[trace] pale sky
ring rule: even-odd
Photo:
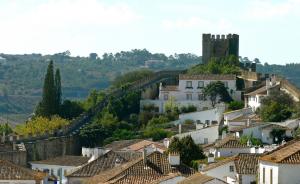
[[[224,34],[235,33],[240,35],[240,55],[252,59],[256,57],[262,61],[274,64],[282,64],[290,62],[300,62],[299,42],[300,38],[300,0],[195,0],[0,0],[0,53],[18,54],[31,53],[51,54],[70,50],[73,56],[87,56],[90,52],[95,52],[101,55],[105,52],[112,52],[125,51],[137,48],[141,49],[145,48],[152,52],[169,54],[190,52],[202,56],[202,33]]]

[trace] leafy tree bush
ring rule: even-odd
[[[225,86],[221,81],[216,81],[218,82],[213,82],[206,86],[203,90],[204,95],[209,98],[213,107],[215,107],[216,102],[217,104],[217,99],[220,98],[220,100],[224,102],[228,102],[232,101],[232,99],[229,94]]]
[[[287,106],[283,104],[279,104],[278,102],[274,101],[267,104],[263,104],[259,111],[260,116],[264,122],[280,122],[285,120],[291,117],[292,115],[292,110]]]
[[[248,140],[250,140],[252,145],[258,146],[262,145],[262,141],[260,139],[254,138],[252,135],[248,136],[244,135],[240,138],[240,142],[243,144],[247,144]]]
[[[129,72],[117,77],[116,78],[113,83],[114,86],[116,87],[120,87],[125,84],[134,82],[142,79],[145,78],[149,77],[153,75],[153,72],[149,70],[138,70],[130,72]]]
[[[172,136],[172,132],[165,130],[162,128],[152,126],[148,126],[144,131],[144,133],[143,134],[145,138],[152,138],[153,141],[156,141],[164,139],[164,138]]]
[[[244,103],[240,101],[231,101],[228,105],[228,110],[236,110],[244,108]]]
[[[60,108],[60,112],[59,113],[60,117],[71,120],[72,119],[78,117],[82,112],[83,114],[84,110],[82,106],[79,102],[67,100],[66,100],[61,104]]]
[[[17,125],[15,129],[15,133],[16,132],[20,135],[30,135],[28,134],[34,135],[43,134],[47,132],[52,133],[56,130],[61,129],[70,124],[70,123],[68,120],[60,118],[59,116],[53,116],[49,119],[44,117],[36,117],[33,119],[29,121],[24,124]]]
[[[269,133],[271,134],[273,138],[273,142],[277,144],[280,143],[281,143],[285,136],[285,131],[284,129],[274,128],[276,129],[271,129],[273,130]]]
[[[206,64],[205,65],[201,64],[191,68],[188,71],[189,74],[239,74],[240,72],[240,65],[238,57],[232,55],[227,57],[221,58],[213,58]]]
[[[180,112],[183,113],[188,113],[197,111],[197,107],[193,105],[189,105],[187,106],[183,106],[180,108]]]
[[[10,127],[8,123],[3,123],[5,124],[0,124],[0,135],[2,136],[4,132],[6,135],[7,135],[13,132],[12,128]]]
[[[193,166],[192,161],[195,160],[204,159],[205,157],[201,148],[201,147],[195,144],[191,136],[187,136],[180,139],[176,137],[173,137],[169,146],[168,151],[169,152],[179,152],[182,163],[187,164],[185,165]]]

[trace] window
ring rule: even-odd
[[[270,169],[270,184],[273,184],[273,171],[274,170]]]
[[[230,172],[234,172],[234,166],[229,166],[229,168]]]
[[[186,88],[192,88],[192,81],[186,81]]]
[[[204,101],[204,94],[198,94],[198,100],[200,101]]]
[[[203,88],[204,86],[204,81],[198,81],[198,88]]]
[[[164,94],[164,100],[168,100],[168,94]]]
[[[192,100],[192,94],[186,94],[186,99],[188,100]]]
[[[204,138],[204,144],[208,144],[208,138]]]
[[[263,183],[265,183],[265,168],[263,168]]]

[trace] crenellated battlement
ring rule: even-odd
[[[221,34],[223,35],[218,34],[214,35],[215,34],[203,34],[202,47],[202,60],[204,64],[208,63],[211,58],[214,57],[223,57],[231,55],[239,56],[239,35],[235,34],[226,34],[228,35]]]

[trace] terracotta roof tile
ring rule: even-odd
[[[1,160],[0,161],[0,180],[35,180],[39,181],[43,180],[46,176],[44,173],[32,170],[25,168],[22,167],[7,161]]]
[[[91,159],[88,157],[78,156],[64,155],[66,156],[57,157],[45,160],[37,161],[30,162],[33,164],[40,164],[55,165],[72,166],[79,166],[83,165],[89,161],[87,160]]]
[[[256,175],[258,170],[258,159],[260,155],[261,154],[243,153],[239,153],[235,158],[234,163],[235,161],[235,166],[238,174],[243,174]]]
[[[289,142],[283,145],[272,151],[265,154],[260,159],[260,160],[265,161],[267,161],[275,163],[294,164],[300,164],[300,140],[297,139]]]
[[[115,151],[120,150],[126,147],[136,143],[142,141],[142,139],[134,139],[130,140],[127,140],[115,141],[109,144],[105,145],[105,148],[108,149],[113,150]]]
[[[90,177],[98,174],[105,171],[113,168],[121,164],[123,164],[129,161],[140,157],[142,153],[132,152],[121,152],[109,151],[109,152],[105,154],[100,156],[92,162],[88,163],[81,167],[77,170],[67,175],[67,177]]]
[[[236,138],[231,136],[227,136],[227,137],[223,139],[216,142],[215,147],[216,148],[246,148],[249,147],[245,144],[243,144],[239,141],[240,140]]]
[[[209,182],[211,184],[224,184],[227,183],[223,181],[215,178],[213,177],[208,176],[204,174],[198,173],[196,173],[192,175],[179,182],[178,184],[205,184]],[[216,180],[213,182],[211,181]]]
[[[156,180],[160,180],[165,177],[173,173],[179,173],[184,176],[189,176],[195,173],[195,171],[187,166],[183,165],[172,167],[169,163],[167,155],[163,154],[159,152],[153,152],[147,156],[147,160],[145,164],[143,158],[137,159],[137,160],[127,164],[121,168],[121,167],[117,169],[113,169],[109,172],[103,173],[94,177],[90,181],[90,183],[100,183],[131,184],[142,184],[146,183],[155,182]]]
[[[161,90],[162,91],[178,91],[178,86],[172,85],[166,85],[168,86],[163,86]]]
[[[215,81],[224,80],[236,80],[236,76],[234,75],[227,75],[211,74],[206,74],[194,75],[180,74],[179,76],[179,80],[217,80]]]

